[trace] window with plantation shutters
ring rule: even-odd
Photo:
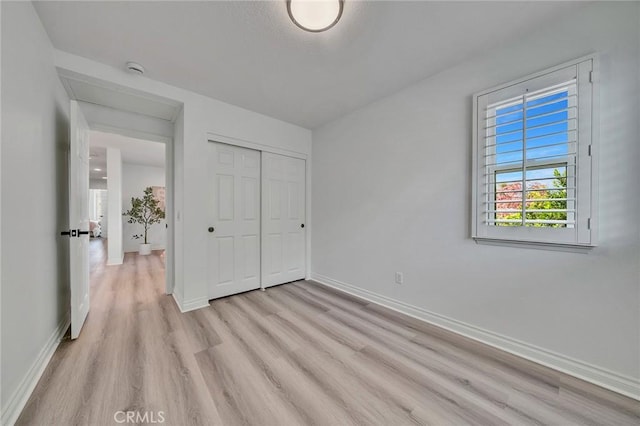
[[[593,166],[594,140],[593,136],[594,58],[588,58],[474,95],[474,114],[475,128],[473,140],[474,163],[473,212],[473,237],[479,241],[507,241],[537,244],[588,247],[595,245],[593,231],[595,224],[593,189],[594,185]]]

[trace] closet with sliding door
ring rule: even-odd
[[[209,163],[210,167],[208,205],[209,216],[207,256],[208,260],[209,298],[213,299],[252,290],[304,279],[306,274],[306,159],[216,142],[209,142]]]

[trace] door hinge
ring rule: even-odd
[[[588,218],[587,221],[587,229],[589,229],[590,231],[591,227],[591,218]]]
[[[593,71],[590,71],[589,74],[589,82],[592,83],[593,83]]]
[[[589,145],[588,148],[588,155],[591,156],[592,156],[592,145]]]

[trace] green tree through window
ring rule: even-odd
[[[557,168],[553,168],[553,178],[551,187],[540,181],[531,183],[526,190],[526,204],[525,215],[526,221],[567,221],[567,174],[566,166],[562,172]],[[496,226],[522,226],[522,209],[523,195],[521,182],[510,182],[497,185],[496,203],[497,207],[496,219],[503,220],[508,220],[508,222],[498,222]],[[542,227],[566,227],[566,223],[549,223],[527,222],[525,226]],[[509,210],[501,214],[500,210]]]

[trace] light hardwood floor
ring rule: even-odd
[[[545,424],[568,425],[640,424],[640,403],[387,310],[311,282],[299,282],[213,301],[208,308],[181,315],[171,297],[164,295],[164,266],[157,252],[148,257],[128,253],[122,266],[105,266],[104,250],[94,242],[92,249],[92,304],[87,322],[78,340],[62,342],[16,424],[20,425],[114,425],[117,411],[154,412],[156,422],[160,410],[167,425],[392,425],[419,424],[452,425],[475,424],[496,425]]]

